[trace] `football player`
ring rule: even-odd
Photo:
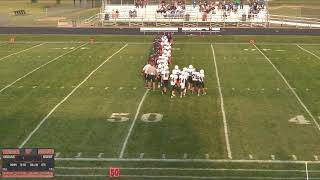
[[[175,65],[173,71],[172,69],[172,74],[174,74],[178,76],[179,76],[180,72],[181,72],[178,65]]]
[[[186,84],[188,77],[188,73],[186,71],[188,70],[185,68],[184,67],[182,72],[181,72],[179,76],[180,92],[180,98],[185,97],[186,95]]]
[[[178,88],[178,84],[179,86],[178,81],[178,75],[176,74],[171,74],[170,77],[170,84],[172,88],[171,93],[171,98],[175,97],[176,95],[176,91]]]
[[[189,65],[187,70],[188,74],[188,90],[192,90],[192,81],[193,83],[192,78],[192,74],[195,70],[195,68],[191,65]]]
[[[204,83],[204,79],[205,77],[204,70],[202,69],[200,70],[199,79],[200,89],[198,91],[198,96],[200,94],[200,90],[201,90],[203,95],[206,95],[206,91]]]
[[[191,90],[192,88],[192,94],[196,92],[197,91],[198,81],[198,71],[197,73],[196,68],[192,73],[192,85]]]
[[[167,67],[163,68],[163,69],[161,73],[162,87],[162,94],[166,94],[167,92],[167,90],[169,83],[170,72],[168,67]]]

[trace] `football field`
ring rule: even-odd
[[[142,68],[146,62],[152,46],[152,37],[141,37],[137,36],[128,38],[122,37],[104,40],[97,38],[95,43],[89,43],[88,38],[84,36],[71,41],[66,37],[54,38],[50,37],[32,38],[23,35],[14,43],[8,43],[1,37],[0,54],[0,148],[25,147],[47,147],[54,148],[56,153],[56,179],[106,179],[109,167],[121,167],[121,179],[302,179],[320,179],[320,38],[307,37],[303,40],[286,40],[286,36],[257,38],[257,44],[248,43],[252,37],[243,37],[238,42],[236,38],[219,37],[219,41],[209,37],[177,37],[173,46],[172,54],[173,65],[177,65],[181,68],[190,64],[197,68],[205,70],[207,95],[196,96],[190,93],[184,98],[172,98],[168,95],[162,95],[160,90],[150,90],[145,88],[145,83],[140,74]]]

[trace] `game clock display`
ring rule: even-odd
[[[24,148],[18,149],[1,149],[1,177],[7,178],[11,177],[16,178],[35,178],[37,177],[42,178],[47,178],[54,177],[54,149],[46,148]]]

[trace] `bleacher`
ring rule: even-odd
[[[216,10],[211,12],[207,14],[207,19],[202,18],[204,13],[199,11],[199,6],[194,7],[191,5],[186,5],[185,11],[183,17],[164,17],[163,14],[156,12],[160,5],[147,5],[147,8],[137,8],[133,5],[111,5],[109,4],[105,6],[103,14],[109,14],[109,19],[106,20],[110,21],[125,22],[129,21],[134,22],[132,21],[139,22],[139,21],[146,22],[179,22],[189,21],[192,22],[201,22],[205,21],[212,22],[241,22],[245,21],[254,22],[266,22],[267,18],[267,12],[264,8],[257,14],[249,18],[249,11],[250,7],[245,4],[243,9],[238,9],[237,13],[232,12],[225,14],[223,10]],[[129,12],[131,10],[136,10],[138,16],[134,17],[130,17]],[[119,11],[118,15],[114,14],[117,9]]]

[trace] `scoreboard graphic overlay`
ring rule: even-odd
[[[54,149],[48,148],[24,148],[18,149],[2,149],[0,158],[1,162],[1,173],[0,177],[8,178],[12,177],[13,178],[31,178],[42,177],[47,178],[54,177]]]

